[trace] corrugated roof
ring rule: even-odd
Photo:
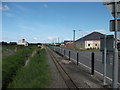
[[[75,41],[79,41],[92,40],[100,40],[100,38],[104,37],[105,34],[104,34],[97,32],[93,32]]]

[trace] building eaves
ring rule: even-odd
[[[76,39],[76,43],[77,41],[81,41],[92,40],[100,40],[100,38],[104,37],[105,34],[104,34],[97,32],[93,32],[89,34],[77,40]]]

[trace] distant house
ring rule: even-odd
[[[18,45],[28,46],[28,42],[26,41],[24,40],[26,39],[21,39],[23,40],[19,40],[17,44]]]
[[[92,48],[96,49],[99,49],[100,47],[100,38],[104,37],[104,34],[97,32],[93,32],[75,41],[75,47],[81,49],[91,49],[89,48],[94,49]]]
[[[58,46],[62,45],[60,44],[62,43],[53,43],[53,45]]]
[[[74,41],[66,40],[61,44],[61,47],[73,48],[74,46]]]

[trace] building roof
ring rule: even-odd
[[[104,34],[97,32],[93,32],[75,41],[79,41],[92,40],[100,40],[100,38],[104,37],[105,34]]]

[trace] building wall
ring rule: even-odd
[[[65,46],[68,48],[74,48],[74,43],[72,42],[67,45]]]
[[[81,49],[85,49],[85,41],[77,41],[79,42],[75,42],[75,47]]]
[[[100,48],[100,41],[98,40],[93,40],[89,41],[85,41],[85,46],[86,50],[88,48],[96,48],[96,49]]]
[[[87,41],[79,41],[75,42],[75,47],[81,49],[96,48],[96,49],[100,48],[100,41],[98,40],[90,40],[92,41],[89,40]]]
[[[59,46],[61,47],[65,47],[70,48],[74,48],[74,44],[75,43],[71,42],[70,43],[62,45]]]
[[[19,40],[17,44],[17,45],[21,45],[28,46],[28,44],[25,40],[23,43],[23,40]]]

